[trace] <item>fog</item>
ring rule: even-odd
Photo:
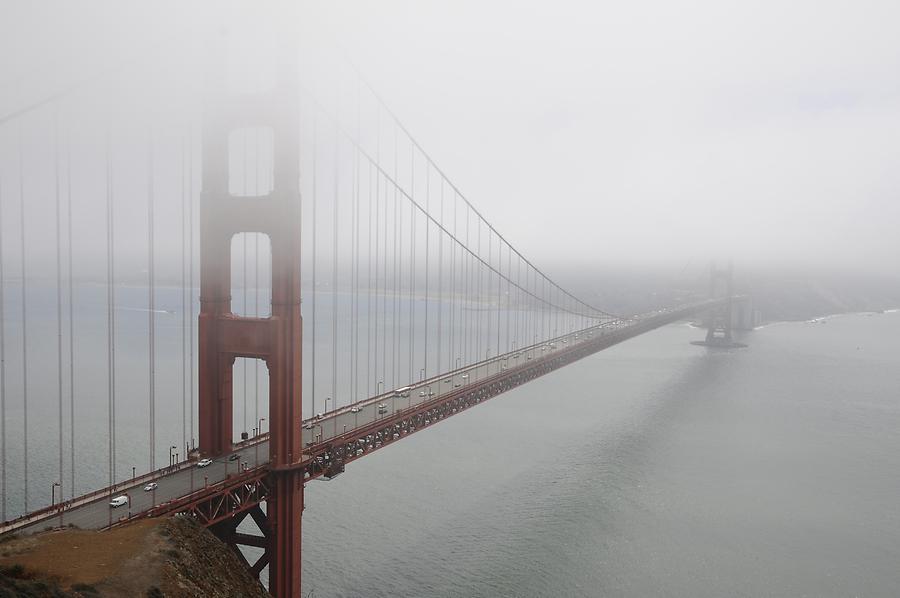
[[[642,2],[638,3],[357,1],[306,2],[293,9],[300,35],[322,41],[317,52],[347,55],[415,137],[475,206],[522,252],[550,270],[592,277],[594,273],[640,267],[675,276],[686,268],[696,275],[712,260],[732,259],[745,270],[834,271],[897,279],[900,170],[900,38],[896,34],[900,5],[894,2]],[[0,24],[1,114],[81,82],[93,72],[109,72],[131,56],[150,56],[164,73],[166,62],[194,52],[209,30],[252,31],[273,7],[267,3],[152,4],[109,2],[4,3]],[[252,70],[257,55],[248,49],[243,58]]]
[[[604,3],[564,2],[470,3],[407,2],[330,4],[329,20],[407,123],[495,221],[538,256],[585,265],[631,260],[650,263],[731,256],[740,262],[812,264],[884,271],[900,256],[898,184],[900,177],[896,164],[900,140],[900,38],[895,34],[900,10],[896,2],[674,2]]]

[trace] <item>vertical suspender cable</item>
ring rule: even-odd
[[[468,290],[469,282],[468,278],[469,272],[469,260],[465,251],[461,251],[461,282],[463,297],[460,306],[461,346],[460,356],[464,365],[468,365],[468,350],[469,332],[468,328],[469,294]],[[469,247],[469,214],[467,209],[465,213],[466,220],[465,231],[465,246]]]
[[[361,185],[361,174],[360,169],[361,159],[360,152],[356,150],[355,155],[354,181],[355,185],[354,223],[355,235],[353,289],[354,287],[354,350],[353,365],[354,369],[353,382],[353,402],[359,401],[359,356],[360,334],[360,302],[359,298],[360,292],[359,284],[360,270],[360,222],[361,218],[360,207]],[[361,137],[361,102],[360,98],[361,84],[357,84],[357,138]]]
[[[380,261],[380,195],[381,175],[376,170],[375,175],[375,253],[374,257],[375,285],[374,326],[375,333],[374,342],[374,367],[375,393],[378,394],[379,390],[378,378],[379,366],[379,353],[384,360],[384,353],[378,351],[379,343],[379,303],[381,292],[381,279],[379,275]],[[376,166],[380,161],[380,114],[376,114]]]
[[[62,320],[62,283],[61,198],[59,160],[59,115],[57,106],[54,116],[54,163],[55,197],[56,256],[57,344],[58,440],[58,479],[60,486],[60,501],[63,495],[64,465],[63,436],[63,347]]]
[[[106,194],[107,272],[107,318],[108,388],[108,481],[110,486],[115,482],[115,358],[114,269],[114,256],[113,209],[110,134],[107,130],[106,141]]]
[[[392,349],[392,365],[391,369],[392,379],[391,388],[399,387],[398,380],[399,352],[398,337],[398,323],[397,319],[398,295],[398,228],[399,228],[397,195],[398,191],[398,153],[397,148],[398,140],[397,127],[394,126],[394,143],[393,210],[392,228],[393,232],[392,271]]]
[[[424,377],[428,379],[428,335],[429,329],[428,325],[429,307],[429,272],[430,250],[429,244],[430,228],[430,220],[426,216],[425,223],[426,230],[425,235],[425,287],[424,291],[425,295],[425,315],[424,361],[423,365],[424,373]],[[426,214],[430,217],[430,165],[426,162]]]
[[[555,312],[554,332],[553,336],[559,336],[559,319],[560,311],[558,308]],[[556,301],[558,301],[559,295],[559,287],[554,287],[556,291]]]
[[[75,401],[74,397],[75,389],[74,346],[74,295],[73,256],[73,222],[71,171],[71,140],[67,135],[66,152],[67,216],[67,251],[68,303],[69,379],[69,418],[70,428],[69,432],[70,448],[70,496],[74,497],[76,493],[75,482],[76,478],[75,465],[76,461],[75,452],[75,411],[74,407]]]
[[[482,324],[483,316],[481,289],[482,271],[482,266],[480,262],[476,264],[477,283],[476,281],[477,310],[478,309],[475,328],[476,340],[476,352],[473,361],[477,363],[482,359],[482,332],[483,328]],[[476,252],[478,257],[481,258],[481,219],[476,219],[477,227],[477,243]]]
[[[338,246],[339,224],[339,175],[338,171],[339,149],[339,133],[336,125],[334,141],[333,178],[333,211],[332,218],[333,222],[332,245],[332,279],[331,283],[332,291],[332,376],[331,385],[332,409],[336,408],[338,399],[337,392],[338,322]],[[336,435],[337,420],[335,417],[334,422]]]
[[[488,250],[486,264],[487,262],[486,283],[486,295],[490,301],[486,307],[487,317],[487,329],[486,346],[487,344],[485,359],[489,356],[491,345],[491,334],[493,318],[493,311],[491,308],[490,302],[492,287],[492,281],[493,271],[491,268],[492,255],[493,231],[489,226],[488,231]]]
[[[312,227],[311,238],[312,301],[311,310],[312,327],[311,334],[311,384],[310,415],[315,414],[316,380],[316,307],[317,302],[316,271],[316,234],[317,222],[316,218],[317,196],[317,159],[318,115],[314,112],[312,155],[312,200],[311,223]]]
[[[24,475],[23,491],[24,501],[24,512],[28,511],[28,395],[27,308],[27,300],[26,243],[24,185],[24,152],[22,144],[22,134],[20,126],[19,135],[19,183],[21,248],[21,300],[22,334],[23,389],[23,441]]]
[[[400,386],[400,325],[400,297],[402,266],[401,255],[403,250],[402,245],[402,233],[403,225],[402,212],[399,206],[397,189],[398,185],[398,143],[395,126],[394,178],[395,182],[394,201],[394,212],[395,216],[394,223],[395,280],[394,285],[394,333],[395,355],[394,365],[395,375],[394,388]]]
[[[247,251],[248,247],[247,240],[247,232],[241,233],[242,243],[242,278],[241,282],[242,290],[242,314],[245,318],[250,315],[248,304]],[[248,360],[245,358],[241,360],[242,364],[242,388],[243,414],[242,431],[247,431],[247,414],[248,377],[247,372]],[[248,184],[248,146],[249,128],[245,128],[243,142],[243,157],[242,180],[243,195],[246,197],[249,193]]]
[[[148,316],[149,390],[149,459],[150,471],[155,471],[155,449],[156,445],[155,430],[156,422],[155,407],[155,256],[154,203],[155,199],[154,178],[154,159],[153,134],[151,129],[149,135],[148,158]]]
[[[450,260],[451,264],[450,287],[450,305],[451,309],[450,316],[450,337],[449,366],[448,370],[455,370],[454,353],[459,353],[454,351],[455,345],[455,322],[456,300],[455,286],[456,282],[455,276],[456,252],[456,245],[451,243],[451,253]],[[454,190],[453,197],[453,235],[457,236],[457,195]]]
[[[375,286],[374,309],[374,344],[373,348],[374,354],[374,370],[375,392],[377,395],[379,391],[379,354],[384,358],[383,353],[378,351],[380,330],[379,329],[379,318],[380,314],[379,303],[381,292],[380,286],[381,280],[379,273],[381,260],[380,254],[380,175],[377,171],[375,174],[375,208],[374,231],[375,235],[374,242],[374,277]]]
[[[352,265],[351,274],[352,280],[351,346],[352,350],[351,363],[352,370],[350,394],[350,401],[355,403],[358,399],[358,394],[359,314],[359,290],[358,286],[359,272],[359,210],[360,182],[359,178],[360,158],[358,150],[354,153],[353,178],[352,219],[351,226],[353,231],[352,244]],[[357,127],[357,135],[359,135],[359,123]],[[357,102],[357,112],[359,112],[359,106]],[[359,114],[356,122],[359,122]]]
[[[511,265],[511,256],[512,254],[511,247],[508,246],[507,255],[507,270],[508,278],[507,276],[506,305],[506,352],[510,352],[510,345],[512,336],[510,331],[511,307],[510,303],[512,298],[511,283],[512,270]]]
[[[497,307],[497,347],[496,354],[498,358],[501,353],[501,322],[502,300],[502,284],[503,280],[502,271],[502,240],[498,237],[498,255],[497,270],[498,284]]]
[[[517,289],[516,294],[515,322],[515,331],[513,341],[513,347],[516,351],[521,348],[521,343],[519,342],[520,336],[520,323],[521,301],[521,292],[519,288],[521,285],[521,258],[517,256],[516,281],[516,285]]]
[[[188,300],[189,306],[189,340],[188,344],[189,354],[189,371],[190,405],[189,412],[190,424],[191,448],[193,448],[194,428],[194,338],[194,298],[193,293],[194,289],[193,282],[194,264],[193,215],[194,211],[193,202],[194,195],[193,162],[193,130],[190,129],[188,139],[188,244],[189,248],[188,255],[188,269],[189,273],[188,288],[189,296]]]
[[[259,299],[259,272],[260,268],[259,249],[260,233],[254,234],[254,316],[260,318]],[[255,145],[254,192],[254,196],[260,196],[259,176],[260,166],[260,131],[257,127],[255,131]],[[254,371],[254,422],[259,423],[259,371],[260,359],[253,359]],[[261,429],[256,429],[257,435],[261,434]]]
[[[442,294],[443,290],[443,255],[444,233],[440,232],[438,239],[438,275],[437,304],[438,308],[437,329],[437,345],[436,358],[437,368],[436,373],[440,375],[442,366],[441,359],[442,354],[443,322],[443,303],[444,299]],[[443,229],[444,201],[444,180],[441,176],[440,183],[440,208],[439,223]]]
[[[469,357],[471,345],[470,325],[471,317],[471,295],[469,291],[471,274],[471,257],[466,254],[465,263],[465,286],[464,290],[466,311],[465,320],[465,339],[464,360],[467,365],[471,362]],[[468,207],[466,209],[466,235],[465,239],[466,247],[470,246],[470,211]]]
[[[360,371],[361,304],[360,297],[361,293],[360,286],[361,264],[360,260],[361,248],[361,188],[362,184],[361,175],[361,158],[358,151],[356,154],[355,175],[356,188],[355,193],[355,221],[354,226],[355,230],[354,277],[354,316],[355,320],[354,329],[355,340],[354,345],[354,383],[353,396],[355,402],[360,399]]]
[[[458,316],[456,325],[457,331],[457,344],[456,357],[459,362],[464,365],[463,361],[464,339],[464,319],[463,300],[459,296],[464,284],[463,274],[465,270],[465,252],[461,246],[459,249],[458,269],[456,282],[459,287],[455,287],[457,296],[458,306],[457,305]],[[455,236],[458,226],[458,219],[457,215],[458,207],[458,197],[455,193],[454,206],[454,232]]]
[[[185,140],[182,136],[181,143],[181,221],[181,312],[182,317],[181,330],[182,362],[182,447],[187,447],[187,371],[188,367],[186,342],[187,326],[187,313],[186,260],[187,249],[186,244],[186,169]]]
[[[409,359],[409,378],[410,382],[415,381],[414,360],[414,356],[415,340],[413,331],[415,327],[415,273],[417,265],[416,260],[416,240],[415,229],[416,215],[413,206],[410,206],[410,272],[409,295],[409,337],[408,341]],[[415,192],[414,147],[411,146],[410,159],[410,196],[414,197]]]
[[[350,374],[349,379],[348,402],[352,403],[356,402],[356,382],[358,373],[356,367],[357,347],[356,343],[357,325],[357,290],[356,286],[358,238],[357,234],[358,186],[358,164],[359,154],[358,150],[353,152],[353,162],[351,169],[352,182],[350,193],[350,212],[351,216],[350,229],[351,246],[350,251],[350,318],[348,352],[350,352],[349,359],[349,366]],[[360,110],[359,85],[357,85],[356,102],[356,139],[358,143],[360,136]]]
[[[367,285],[368,289],[367,300],[367,337],[366,341],[367,351],[367,362],[366,366],[367,386],[367,395],[372,397],[373,391],[374,373],[372,369],[372,357],[375,347],[372,342],[373,338],[372,332],[373,332],[374,311],[373,304],[373,250],[372,244],[373,240],[373,212],[372,191],[373,189],[372,178],[373,169],[370,161],[369,165],[368,188],[368,205],[367,209],[368,219],[367,244],[369,249],[367,259]]]
[[[5,312],[4,308],[5,290],[4,262],[3,253],[3,204],[2,181],[0,181],[0,488],[0,519],[6,521],[7,492],[6,473],[6,445],[7,441],[6,426],[6,390],[5,337]]]
[[[388,288],[387,277],[388,229],[388,196],[387,181],[385,176],[384,187],[384,214],[383,225],[384,225],[382,238],[383,244],[382,258],[383,262],[382,271],[383,286],[382,297],[382,347],[381,351],[382,361],[382,369],[381,373],[382,391],[384,391],[387,383],[387,333],[388,329],[387,320],[387,300]]]

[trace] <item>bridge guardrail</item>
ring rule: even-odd
[[[625,336],[624,340],[642,332],[712,307],[726,299],[710,299],[617,321],[629,323],[624,326],[611,326],[607,323],[559,336],[468,366],[410,385],[410,390],[440,383],[442,379],[489,364],[509,359],[512,353],[534,351],[543,346],[592,330],[605,332],[604,338]],[[61,502],[3,523],[0,527],[0,535],[50,520],[64,512],[169,474],[178,472],[193,466],[193,460],[186,460],[89,493],[68,501]],[[328,446],[366,430],[375,429],[396,418],[407,417],[410,413],[429,409],[471,389],[452,389],[411,407],[395,411],[390,417],[368,423],[349,434],[345,433],[332,436],[304,449],[304,453],[315,455],[325,450]],[[488,384],[513,372],[525,370],[547,360],[563,356],[599,341],[602,337],[595,337],[592,341],[586,339],[541,356],[531,364],[520,364],[504,372],[498,372],[479,381],[478,385]],[[368,405],[395,395],[395,390],[334,410],[320,420],[313,418],[305,421],[324,421],[347,411],[355,405]],[[179,503],[189,496],[211,491],[214,485],[186,496],[153,506],[149,511],[155,511],[171,503]],[[266,434],[235,445],[236,449],[249,447],[266,441],[270,435]],[[259,467],[245,472],[252,476]],[[220,484],[235,482],[225,479]]]
[[[194,466],[192,458],[184,461],[140,475],[65,501],[61,501],[57,503],[7,521],[0,525],[0,536],[10,533],[23,528],[38,524],[43,521],[49,521],[63,513],[72,509],[107,497],[127,489],[137,487],[166,475],[179,472]],[[267,433],[237,444],[234,449],[241,449],[265,442],[270,437]]]

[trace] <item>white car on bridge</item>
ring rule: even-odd
[[[122,495],[115,497],[111,500],[109,504],[111,508],[117,508],[123,506],[128,505],[129,501],[128,497],[125,495]]]

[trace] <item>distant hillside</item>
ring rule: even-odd
[[[764,321],[805,320],[836,313],[879,311],[900,307],[900,271],[892,277],[877,278],[872,276],[813,273],[754,271],[743,271],[735,269],[735,293],[747,293],[752,297],[754,309],[759,310]],[[577,294],[597,306],[618,314],[636,313],[708,295],[708,280],[704,271],[689,278],[642,270],[634,272],[611,272],[589,281],[571,276],[559,282],[571,286]]]

